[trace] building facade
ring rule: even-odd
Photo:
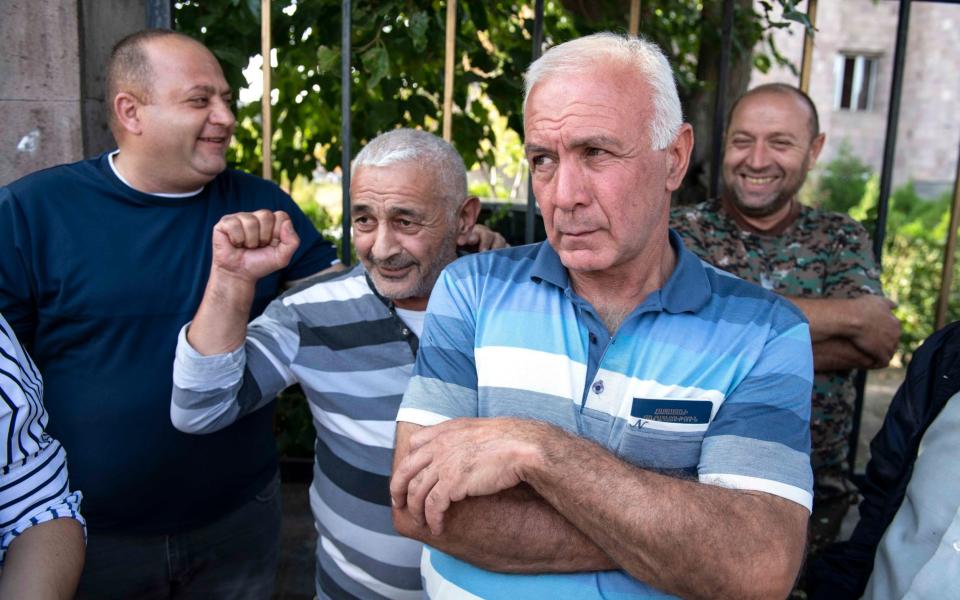
[[[822,129],[828,136],[821,164],[833,159],[843,144],[847,144],[853,154],[879,172],[882,162],[887,114],[889,109],[899,4],[889,0],[820,0],[817,4],[817,32],[815,36],[809,92],[820,113]],[[902,90],[893,182],[895,187],[912,180],[921,196],[934,196],[954,188],[960,144],[960,4],[937,2],[912,2],[904,79]],[[794,63],[799,71],[803,49],[803,32],[800,24],[775,32],[775,41],[782,54]],[[798,83],[798,77],[787,67],[774,67],[766,74],[754,70],[749,87],[771,82]],[[799,8],[806,11],[806,1]]]

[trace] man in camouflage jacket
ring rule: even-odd
[[[726,134],[723,165],[724,193],[720,199],[673,210],[670,223],[693,252],[716,266],[791,299],[810,320],[815,372],[811,422],[812,449],[811,460],[814,471],[814,509],[811,518],[811,552],[835,539],[843,516],[857,493],[846,475],[855,396],[853,369],[885,368],[896,348],[901,327],[891,311],[893,304],[883,297],[876,264],[867,232],[860,224],[844,214],[823,211],[801,205],[796,195],[823,146],[824,134],[820,133],[816,110],[811,100],[795,87],[772,83],[749,91],[733,105]]]

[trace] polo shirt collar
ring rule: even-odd
[[[707,275],[707,268],[700,259],[685,247],[679,235],[671,229],[668,234],[671,247],[677,254],[677,263],[667,282],[662,288],[651,293],[642,304],[647,305],[658,298],[661,310],[672,313],[696,312],[709,302],[712,293],[710,281]],[[573,293],[570,283],[569,275],[556,252],[548,242],[544,241],[540,245],[531,270],[531,279],[543,281]]]

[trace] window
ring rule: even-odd
[[[840,54],[836,56],[834,68],[836,84],[834,106],[835,110],[866,111],[873,110],[874,94],[878,57],[858,54]]]

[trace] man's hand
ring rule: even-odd
[[[283,211],[272,212],[264,209],[249,213],[237,213],[225,216],[214,226],[212,239],[213,261],[204,296],[187,333],[187,342],[199,353],[206,356],[230,352],[242,346],[258,280],[288,265],[300,242],[289,216]]]
[[[410,436],[409,445],[410,451],[394,470],[390,488],[393,503],[398,508],[406,507],[418,525],[426,522],[434,536],[442,533],[444,514],[451,504],[467,497],[489,495],[514,487],[522,481],[521,466],[529,461],[535,461],[541,447],[540,438],[550,433],[550,427],[542,422],[507,418],[481,419],[472,418],[453,420],[419,430]]]
[[[271,211],[263,209],[250,213],[237,213],[225,216],[215,225],[213,233],[213,265],[212,270],[254,283],[263,277],[287,266],[300,242],[289,216],[283,211]]]
[[[460,235],[457,241],[458,247],[470,251],[485,251],[507,247],[508,245],[504,237],[498,233],[481,224],[476,224],[468,231]]]
[[[897,348],[901,331],[900,321],[893,315],[892,310],[897,304],[884,297],[870,294],[851,300],[855,305],[855,310],[860,316],[862,325],[850,339],[855,346],[874,360],[872,368],[882,368],[887,366]]]

